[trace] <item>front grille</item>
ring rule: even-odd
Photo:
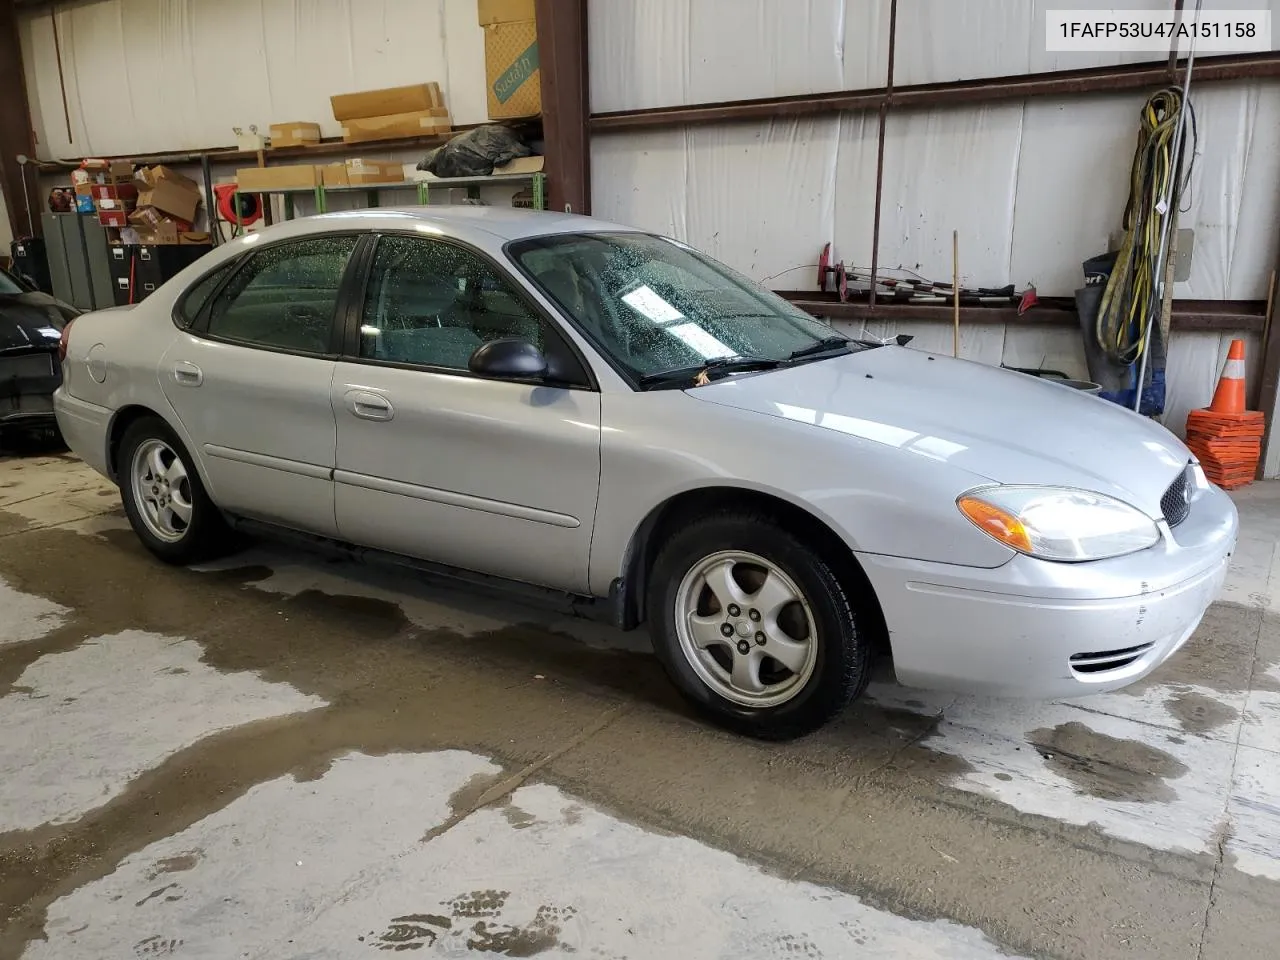
[[[1148,643],[1132,647],[1109,651],[1076,653],[1070,656],[1070,666],[1074,672],[1082,674],[1094,674],[1123,668],[1133,663],[1153,647],[1155,643]]]
[[[1170,527],[1175,527],[1186,519],[1190,511],[1190,505],[1189,494],[1190,490],[1189,471],[1184,469],[1167,489],[1161,498],[1161,507],[1164,518]]]

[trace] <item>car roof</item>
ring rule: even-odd
[[[488,243],[561,233],[637,231],[637,228],[588,216],[501,206],[463,205],[430,205],[360,209],[332,212],[294,219],[260,231],[272,237],[300,236],[348,229],[400,231],[411,230],[418,226],[461,239],[482,240],[475,234],[488,234],[482,239]]]

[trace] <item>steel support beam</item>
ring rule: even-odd
[[[867,89],[593,114],[589,120],[592,133],[613,131],[826,115],[835,113],[877,110],[886,103],[895,111],[1012,100],[1144,90],[1168,84],[1171,73],[1168,62],[1156,62],[959,81]],[[1235,80],[1280,77],[1280,51],[1196,58],[1195,80],[1198,85]]]
[[[588,123],[589,107],[587,0],[535,0],[548,194],[547,209],[589,215],[591,191]]]
[[[27,170],[25,191],[23,171],[16,158],[22,154],[34,160],[35,143],[13,0],[0,0],[0,188],[3,192],[11,228],[15,237],[25,236],[34,231],[29,227],[28,208],[31,212],[30,220],[37,235],[41,228],[37,178],[34,165]]]
[[[1280,269],[1280,248],[1278,248],[1275,272],[1271,276],[1271,286],[1261,347],[1260,387],[1258,409],[1262,411],[1266,419],[1267,428],[1263,443],[1263,455],[1259,464],[1257,478],[1280,476],[1280,434],[1276,431],[1277,419],[1280,415],[1280,315]]]
[[[952,306],[948,304],[898,304],[879,301],[873,306],[865,301],[839,301],[837,297],[812,291],[781,290],[776,293],[808,313],[831,320],[848,322],[877,321],[952,323]],[[1265,303],[1258,301],[1175,300],[1173,304],[1172,329],[1223,332],[1261,332],[1264,325]],[[961,307],[961,325],[1007,324],[1028,327],[1068,326],[1078,329],[1079,323],[1074,301],[1068,298],[1041,298],[1040,304],[1021,317],[1015,306]]]

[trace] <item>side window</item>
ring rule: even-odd
[[[543,321],[522,301],[509,281],[487,261],[455,245],[427,239],[391,236],[379,239],[365,301],[360,340],[360,357],[465,370],[472,352],[486,341],[503,338],[521,338],[545,350]]]
[[[237,272],[212,305],[208,328],[211,335],[253,344],[303,352],[322,353],[329,351],[332,323],[342,276],[358,238],[350,235],[303,240],[262,250]]]
[[[176,315],[179,326],[185,330],[191,327],[211,294],[239,261],[237,257],[216,269],[193,285],[180,302]]]

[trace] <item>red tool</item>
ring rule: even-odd
[[[846,268],[842,260],[833,267],[831,263],[831,245],[828,241],[822,249],[818,264],[818,286],[823,293],[828,291],[827,280],[828,276],[834,276],[834,286],[841,302],[848,301],[848,280]]]

